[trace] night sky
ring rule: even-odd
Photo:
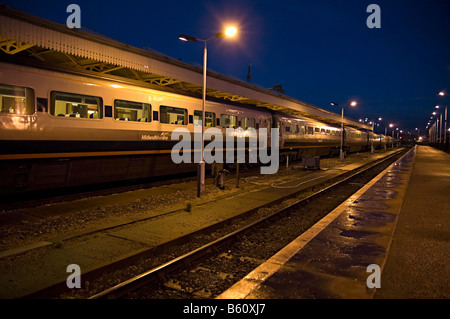
[[[357,120],[363,117],[373,118],[384,117],[384,123],[393,122],[406,131],[413,131],[416,126],[423,132],[436,104],[450,104],[450,97],[443,99],[436,94],[445,88],[450,94],[450,0],[317,0],[313,1],[295,0],[249,0],[203,1],[199,0],[143,1],[88,1],[82,0],[60,1],[41,1],[1,0],[4,4],[40,17],[64,24],[69,15],[66,11],[68,4],[75,3],[81,7],[81,22],[82,28],[136,47],[149,49],[185,62],[202,66],[203,50],[202,43],[183,42],[178,40],[178,35],[182,33],[202,38],[210,38],[228,24],[235,24],[239,30],[236,39],[214,39],[208,43],[208,68],[221,74],[246,81],[248,66],[252,62],[251,83],[268,89],[280,83],[288,96],[340,114],[340,108],[330,106],[331,101],[343,104],[355,99],[359,104],[354,110],[347,109],[345,115]],[[369,29],[365,23],[370,14],[365,11],[370,3],[378,4],[381,9],[381,28]]]

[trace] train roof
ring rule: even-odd
[[[4,61],[103,78],[201,98],[203,86],[203,72],[201,68],[155,52],[134,47],[106,37],[77,29],[69,29],[64,25],[46,20],[0,4],[0,55]],[[273,91],[210,71],[208,73],[207,100],[230,104],[263,108],[281,112],[292,116],[305,117],[331,124],[341,124],[341,115],[320,108],[277,92]],[[345,125],[360,129],[371,129],[368,125],[344,117]]]

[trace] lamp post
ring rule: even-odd
[[[394,124],[390,123],[392,124],[389,124],[389,127],[392,128],[392,148],[394,148],[394,131],[393,127],[394,129]]]
[[[445,106],[444,117],[444,147],[446,147],[447,137],[446,139],[447,133],[447,106]],[[438,94],[439,96],[444,97],[447,95],[449,95],[444,91],[440,91]]]
[[[386,152],[387,148],[387,128],[385,125],[385,138],[384,149]]]
[[[201,157],[199,165],[198,187],[197,196],[200,197],[200,194],[204,191],[205,187],[205,172],[204,149],[204,139],[205,117],[206,88],[207,62],[207,42],[215,38],[229,37],[235,35],[237,31],[235,27],[229,27],[224,31],[218,33],[206,40],[183,34],[179,34],[179,39],[183,41],[192,42],[200,41],[204,42],[203,68],[203,93],[202,100],[202,117],[201,144]]]
[[[344,161],[343,142],[344,122],[344,105],[342,105],[341,124],[341,133],[340,152],[340,161]],[[346,105],[349,106],[355,106],[357,105],[357,101],[353,101]],[[331,102],[331,105],[334,106],[339,106],[339,104],[334,102]]]
[[[370,120],[369,124],[373,125],[372,126],[372,137],[370,138],[371,142],[371,154],[374,154],[374,144],[373,146],[374,139],[375,133],[374,135],[375,120]],[[380,121],[383,119],[380,117],[378,117],[378,121]],[[367,117],[366,120],[368,120]],[[377,125],[379,125],[378,123]]]

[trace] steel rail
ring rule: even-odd
[[[272,219],[280,216],[295,207],[313,199],[355,177],[389,160],[400,153],[400,151],[362,167],[357,168],[354,173],[310,195],[276,211],[267,216],[263,217],[256,221],[213,241],[187,253],[173,259],[163,264],[141,274],[94,295],[87,299],[95,299],[118,298],[141,287],[158,278],[164,277],[184,264],[189,264],[207,254],[211,251],[231,241],[235,238],[241,236],[248,231],[265,223]]]

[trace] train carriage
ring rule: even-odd
[[[130,181],[195,172],[197,164],[192,163],[175,164],[171,159],[172,148],[178,141],[170,139],[175,128],[186,128],[192,135],[202,122],[202,101],[194,97],[151,89],[146,87],[89,76],[0,62],[1,75],[0,82],[0,175],[0,194],[17,194],[55,189],[124,181]],[[262,128],[279,130],[281,159],[297,159],[303,156],[328,156],[338,153],[341,139],[341,127],[305,118],[298,118],[259,107],[255,107],[207,101],[205,116],[205,128],[217,128],[224,136],[229,128],[247,132],[257,132]],[[367,149],[369,139],[366,132],[346,127],[344,137],[344,148],[351,153]]]

